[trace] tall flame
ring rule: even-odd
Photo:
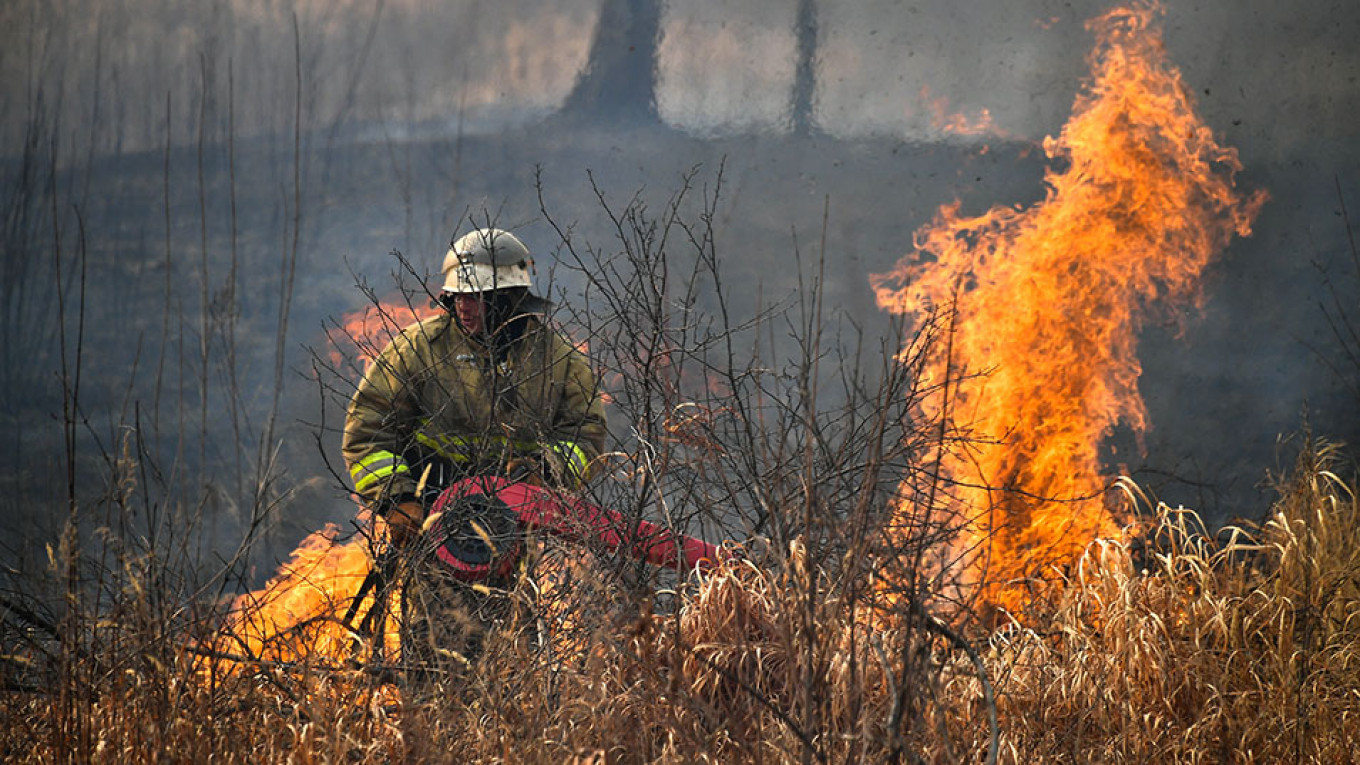
[[[962,216],[958,203],[945,207],[915,235],[915,252],[873,281],[881,307],[922,320],[941,314],[950,330],[928,361],[927,381],[939,391],[926,405],[928,414],[944,418],[967,445],[946,456],[941,470],[954,484],[951,509],[967,518],[958,553],[985,604],[1014,609],[1021,605],[1019,590],[1010,584],[1073,561],[1091,540],[1119,532],[1118,511],[1106,506],[1098,448],[1119,422],[1142,437],[1149,420],[1138,387],[1137,333],[1151,317],[1175,317],[1178,306],[1201,303],[1199,275],[1234,236],[1246,236],[1266,194],[1236,191],[1237,151],[1219,145],[1199,116],[1179,72],[1168,62],[1156,22],[1161,6],[1142,3],[1108,12],[1086,24],[1098,40],[1089,60],[1093,71],[1059,136],[1043,142],[1053,166],[1045,172],[1046,199],[1026,209],[998,206],[977,217]]]

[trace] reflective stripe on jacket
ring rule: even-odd
[[[481,344],[466,337],[448,313],[407,326],[370,365],[350,404],[341,446],[355,489],[366,501],[375,505],[415,492],[423,465],[437,459],[473,474],[502,467],[514,456],[547,452],[554,454],[570,479],[585,480],[592,460],[602,452],[606,430],[603,404],[586,356],[537,318],[532,316],[525,331],[498,363]]]

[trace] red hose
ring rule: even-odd
[[[648,521],[627,522],[618,512],[537,486],[500,477],[487,476],[462,480],[446,488],[441,503],[467,496],[493,494],[508,506],[525,528],[541,528],[568,539],[587,542],[600,542],[613,552],[625,547],[628,555],[656,565],[682,570],[711,568],[721,552],[717,546],[696,538],[676,533]]]

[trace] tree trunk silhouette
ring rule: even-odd
[[[661,8],[661,0],[605,0],[593,39],[586,68],[564,104],[559,116],[566,119],[607,120],[622,124],[659,123],[656,101],[657,61]]]

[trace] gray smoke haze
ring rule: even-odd
[[[171,130],[193,131],[206,91],[210,109],[220,109],[229,67],[234,71],[237,133],[247,136],[291,129],[295,63],[305,79],[303,115],[312,129],[342,123],[404,129],[493,129],[542,115],[561,105],[585,64],[601,3],[582,0],[544,4],[532,2],[251,2],[19,2],[0,6],[0,88],[5,146],[16,146],[28,116],[43,111],[58,115],[73,149],[95,137],[96,151],[154,149],[164,146],[167,93],[171,101]],[[1001,132],[1034,140],[1060,129],[1081,76],[1091,41],[1082,24],[1112,5],[1093,1],[1027,0],[1011,2],[861,0],[816,3],[816,125],[835,137],[892,136],[914,141],[942,138],[932,103],[942,98],[950,111],[974,116],[986,109]],[[1286,153],[1302,145],[1354,143],[1357,133],[1360,11],[1344,0],[1221,2],[1168,3],[1164,32],[1172,58],[1198,90],[1205,118],[1243,151]],[[708,134],[767,132],[786,128],[795,66],[797,0],[732,0],[667,4],[660,28],[658,102],[663,119],[679,128]]]
[[[711,173],[726,159],[728,189],[718,212],[735,278],[776,294],[792,285],[791,250],[817,240],[828,204],[827,239],[835,273],[828,295],[865,327],[883,322],[866,282],[911,249],[911,233],[941,205],[960,198],[967,210],[1031,202],[1043,194],[1039,140],[1060,130],[1081,84],[1092,39],[1083,22],[1111,7],[1105,2],[824,0],[461,2],[285,0],[131,0],[124,2],[10,0],[0,5],[0,169],[6,197],[3,380],[8,505],[0,510],[19,533],[40,535],[57,517],[61,455],[57,278],[70,316],[78,242],[86,242],[88,279],[81,437],[117,449],[119,421],[139,416],[139,432],[159,431],[165,444],[201,428],[212,446],[187,456],[165,445],[166,459],[220,466],[258,449],[277,375],[274,336],[288,304],[283,401],[275,438],[296,494],[284,502],[277,536],[284,550],[323,520],[343,521],[354,510],[317,455],[316,423],[335,428],[336,411],[320,412],[304,346],[324,346],[324,322],[364,305],[355,276],[386,290],[396,248],[432,272],[465,212],[492,209],[534,244],[553,241],[532,189],[535,167],[542,169],[548,202],[592,238],[608,239],[584,171],[619,198],[643,188],[660,203],[694,164]],[[1318,433],[1360,438],[1354,375],[1321,306],[1360,312],[1360,289],[1341,207],[1360,208],[1360,10],[1349,0],[1168,2],[1163,26],[1167,49],[1216,134],[1242,154],[1241,184],[1272,193],[1252,238],[1234,243],[1206,279],[1206,309],[1179,338],[1158,327],[1145,334],[1143,387],[1154,420],[1146,458],[1122,446],[1112,462],[1126,462],[1172,501],[1199,506],[1218,518],[1259,513],[1268,494],[1257,489],[1280,435],[1298,429],[1305,406]],[[630,52],[628,36],[656,12],[654,102],[626,113],[606,94],[583,106],[570,101],[583,77],[608,75],[591,51]],[[238,532],[250,481],[220,479],[223,532]],[[228,364],[214,348],[228,336],[225,319],[246,349]],[[959,136],[943,126],[954,115],[986,130]],[[810,73],[811,98],[799,114],[799,78]]]

